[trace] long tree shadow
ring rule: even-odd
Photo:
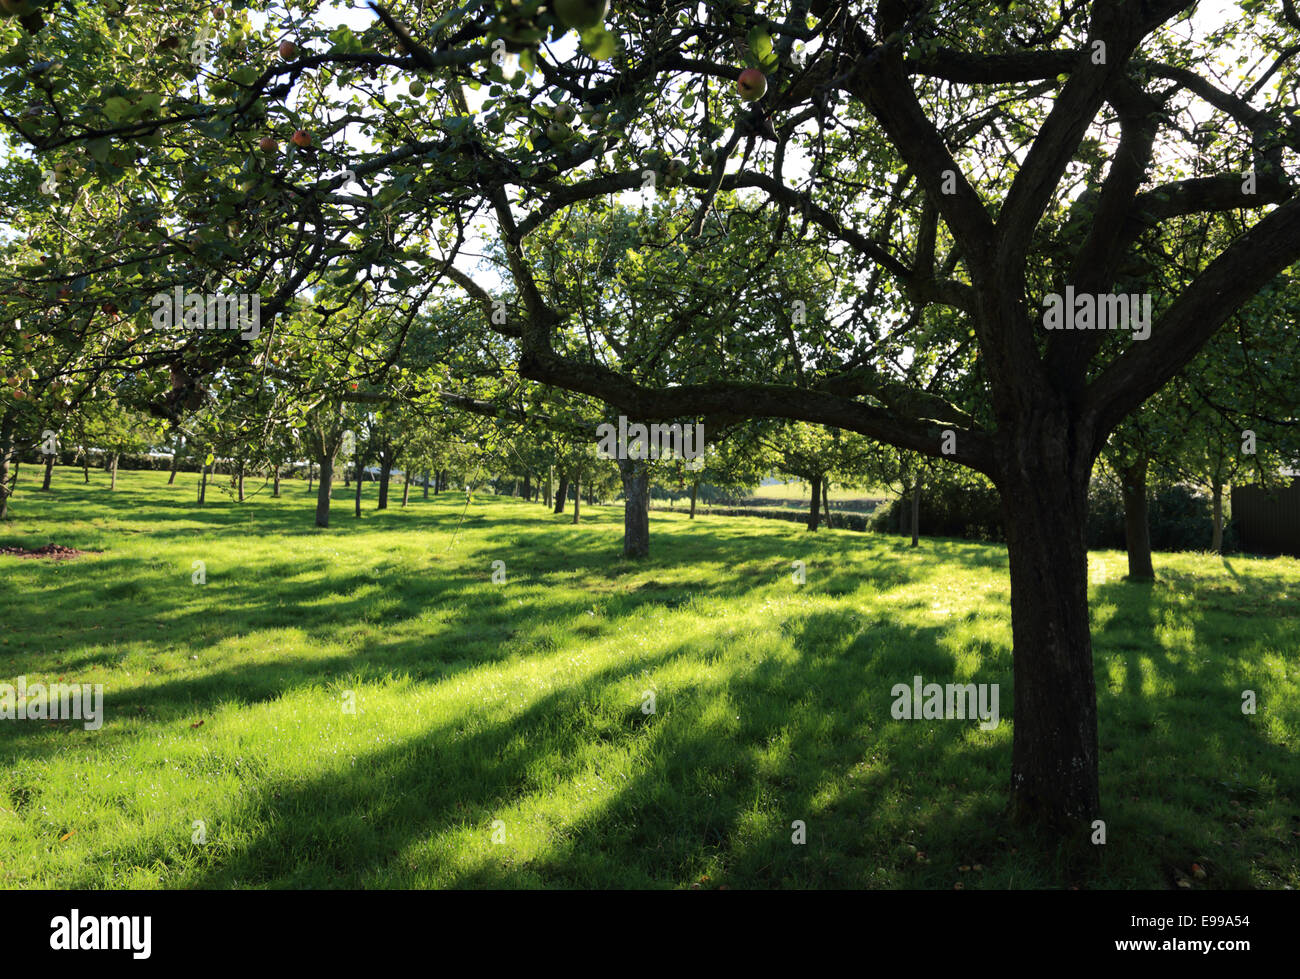
[[[352,768],[310,780],[260,785],[251,822],[263,830],[228,845],[221,843],[222,818],[212,820],[213,857],[189,886],[392,886],[436,871],[458,886],[592,886],[618,878],[626,886],[686,886],[708,870],[748,886],[861,886],[886,848],[898,872],[916,864],[905,840],[933,823],[953,838],[975,839],[988,832],[988,806],[954,814],[951,793],[941,785],[922,790],[929,767],[942,767],[945,750],[956,750],[965,764],[997,766],[998,747],[966,744],[960,728],[942,725],[897,764],[916,795],[900,794],[891,770],[829,796],[866,752],[884,753],[914,740],[914,728],[889,717],[889,666],[877,683],[845,682],[896,646],[932,650],[929,666],[941,670],[945,657],[932,649],[941,627],[866,629],[851,616],[813,614],[793,623],[794,652],[781,661],[750,659],[741,651],[714,678],[663,691],[658,712],[647,719],[632,701],[613,707],[621,684],[698,657],[698,651],[680,644],[578,677],[499,723],[471,728],[464,717],[426,728],[417,736],[358,759]],[[525,863],[487,842],[497,818],[508,835],[520,832],[513,809],[586,775],[593,745],[632,754],[634,772],[597,808],[563,819],[546,848]],[[482,860],[439,867],[421,866],[448,840],[468,827],[482,836]],[[808,847],[793,846],[787,821],[802,818],[811,828]],[[740,712],[736,722],[714,709],[719,699]],[[897,742],[887,746],[874,732],[893,725]],[[161,853],[175,848],[175,840],[160,836],[151,845]],[[752,812],[755,797],[767,800],[761,820]],[[791,749],[771,756],[773,738]],[[827,636],[838,637],[836,656],[828,649]]]
[[[1124,814],[1120,831],[1137,836],[1160,857],[1170,886],[1189,875],[1189,864],[1210,862],[1215,886],[1248,887],[1283,881],[1297,869],[1294,836],[1300,829],[1300,762],[1291,746],[1268,732],[1296,728],[1300,715],[1294,704],[1268,703],[1257,716],[1243,713],[1243,691],[1266,684],[1271,671],[1264,661],[1270,650],[1296,650],[1297,614],[1284,615],[1270,602],[1294,584],[1272,579],[1238,579],[1244,594],[1235,594],[1202,579],[1162,568],[1156,584],[1119,582],[1095,586],[1094,606],[1111,605],[1118,610],[1093,632],[1096,659],[1104,800]],[[1250,625],[1248,634],[1226,632],[1218,623],[1234,612]],[[1266,618],[1253,613],[1257,607],[1270,607],[1274,614]],[[1277,725],[1270,723],[1268,711],[1276,713]]]

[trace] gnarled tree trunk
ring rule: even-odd
[[[334,453],[331,449],[320,453],[318,457],[319,471],[319,477],[317,491],[317,502],[315,516],[315,525],[326,529],[329,525],[333,473]]]
[[[1133,580],[1152,580],[1154,576],[1151,551],[1147,489],[1148,459],[1142,457],[1120,470],[1122,495],[1124,508],[1125,531],[1129,573],[1128,577]]]
[[[1223,543],[1224,518],[1223,505],[1223,483],[1216,478],[1212,483],[1212,504],[1213,524],[1211,550],[1215,553],[1222,553]]]
[[[567,498],[569,486],[569,478],[567,474],[563,472],[560,475],[555,498],[554,513],[559,514],[564,513],[567,505]]]
[[[644,460],[619,459],[617,463],[620,471],[625,501],[624,512],[624,528],[623,557],[638,558],[647,556],[649,549],[649,529],[648,514],[649,492],[649,468]]]
[[[13,435],[9,429],[9,419],[5,418],[4,430],[0,430],[0,520],[8,518],[8,504],[11,494],[11,466],[13,457],[14,443]]]
[[[364,475],[364,460],[358,455],[354,460],[355,479],[354,518],[360,518],[362,514],[362,487]]]
[[[918,474],[912,488],[911,495],[911,547],[917,547],[919,543],[919,513],[921,494],[921,478]]]
[[[1086,510],[1091,461],[1070,457],[1085,454],[1075,449],[1066,422],[1051,430],[1043,420],[1035,420],[1022,438],[1008,437],[1003,443],[998,481],[1006,530],[1010,569],[1013,641],[1014,727],[1012,762],[1012,809],[1018,819],[1076,831],[1099,812],[1096,701],[1087,594]]]
[[[384,460],[381,464],[380,481],[377,508],[379,510],[386,510],[388,505],[388,497],[392,468],[392,463]]]
[[[809,480],[811,502],[807,527],[808,531],[817,532],[819,525],[819,519],[821,507],[820,489],[822,477],[818,474],[814,474]]]

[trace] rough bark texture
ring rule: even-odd
[[[919,544],[919,513],[921,494],[921,480],[918,476],[912,488],[911,499],[911,546],[916,548]]]
[[[355,474],[354,518],[360,518],[362,513],[362,490],[364,462],[359,456],[354,460]]]
[[[334,455],[332,450],[321,453],[318,459],[319,473],[315,519],[316,526],[324,528],[329,527],[330,507],[333,473]]]
[[[624,528],[623,557],[638,558],[649,556],[649,468],[643,460],[619,459],[618,464],[622,481],[625,502],[624,511]]]
[[[1216,480],[1212,486],[1213,529],[1212,534],[1211,550],[1215,553],[1221,553],[1223,545],[1223,525],[1224,521],[1223,504],[1223,484]]]
[[[999,481],[1009,554],[1013,637],[1014,712],[1012,810],[1017,819],[1076,833],[1099,812],[1096,702],[1087,597],[1086,509],[1091,460],[1072,459],[1066,432],[1035,430],[1009,448]]]
[[[0,433],[0,519],[6,519],[8,515],[8,506],[10,494],[11,462],[13,455],[13,437],[7,430]]]
[[[273,498],[280,498],[280,489],[281,479],[280,466],[278,463],[273,466]]]
[[[387,510],[388,502],[389,487],[391,478],[392,466],[391,462],[384,462],[381,466],[379,490],[377,510]]]
[[[821,475],[816,475],[809,480],[811,489],[810,493],[811,499],[807,529],[813,532],[818,531],[821,504],[819,488],[821,484]]]
[[[1143,458],[1133,464],[1122,469],[1120,473],[1125,519],[1125,530],[1129,572],[1128,577],[1133,580],[1152,580],[1154,576],[1150,539],[1147,488],[1147,460]]]
[[[561,472],[555,498],[554,513],[559,514],[564,513],[567,505],[567,498],[569,486],[569,478],[567,474]]]
[[[429,496],[429,488],[430,472],[426,469],[423,476],[423,498],[427,500]]]

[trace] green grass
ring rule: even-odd
[[[751,499],[761,501],[809,501],[809,488],[806,482],[796,480],[791,482],[757,486],[750,495]],[[892,495],[884,489],[870,487],[860,488],[833,486],[829,492],[830,502],[834,505],[860,504],[877,503]]]
[[[1002,548],[929,539],[916,551],[894,537],[806,530],[786,522],[652,514],[652,558],[635,564],[617,558],[622,510],[585,506],[579,527],[535,504],[478,496],[462,520],[463,493],[376,513],[370,484],[363,520],[352,519],[349,490],[337,489],[332,529],[312,527],[312,500],[301,481],[238,506],[213,487],[205,509],[193,506],[193,476],[124,472],[111,495],[104,474],[57,470],[52,494],[36,492],[38,471],[24,466],[12,522],[0,527],[0,544],[53,542],[101,552],[63,563],[0,556],[0,679],[103,683],[107,720],[96,733],[75,722],[0,721],[0,885],[7,887],[925,887],[1171,887],[1198,862],[1208,873],[1193,888],[1299,887],[1300,561],[1158,555],[1156,585],[1125,584],[1123,554],[1094,553],[1090,567],[1107,846],[1056,851],[1018,833],[1002,817],[1010,766],[1012,694],[1007,568]],[[893,721],[890,688],[913,677],[1001,683],[1002,726],[982,732],[973,721]],[[1259,714],[1241,714],[1241,690],[1257,691]],[[807,845],[791,845],[791,821],[807,822]],[[791,561],[807,562],[807,584],[791,582]],[[206,562],[207,585],[191,584],[193,561]],[[491,583],[492,561],[505,561],[507,583]],[[645,690],[657,691],[657,713],[641,713]],[[206,824],[206,844],[192,843],[196,819]]]

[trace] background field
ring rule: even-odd
[[[1011,751],[1012,678],[1005,551],[974,543],[926,540],[914,551],[902,539],[804,529],[778,521],[651,515],[651,558],[635,564],[617,558],[622,510],[585,506],[580,526],[533,503],[453,494],[376,514],[371,485],[363,519],[352,519],[350,490],[337,489],[332,529],[314,529],[311,498],[300,481],[235,505],[210,486],[208,507],[194,507],[192,474],[167,487],[165,473],[123,472],[112,495],[103,474],[56,470],[54,493],[36,492],[38,471],[24,466],[13,522],[0,527],[0,545],[58,543],[100,552],[62,563],[0,556],[0,679],[104,683],[106,723],[95,733],[75,723],[0,722],[0,884],[6,887],[543,887],[1300,887],[1300,599],[1300,561],[1157,555],[1155,585],[1125,584],[1123,554],[1093,553],[1090,568],[1107,846],[1048,853],[1002,820]],[[986,733],[969,721],[893,721],[890,688],[918,673],[927,680],[1001,683],[1002,726]],[[1241,690],[1257,692],[1259,714],[1241,714]],[[807,821],[807,845],[791,845],[791,821]],[[207,585],[191,584],[193,561],[206,562]],[[793,560],[807,562],[807,584],[791,582]],[[507,583],[490,582],[494,560],[505,561]],[[641,713],[646,690],[656,691],[657,713]],[[206,824],[207,844],[192,843],[196,819]],[[493,821],[502,820],[505,843],[492,843]]]
[[[751,504],[806,506],[810,503],[808,483],[794,481],[787,484],[770,484],[757,487],[745,502]],[[832,487],[828,493],[832,509],[864,512],[869,513],[887,498],[887,491],[879,488],[860,488]]]

